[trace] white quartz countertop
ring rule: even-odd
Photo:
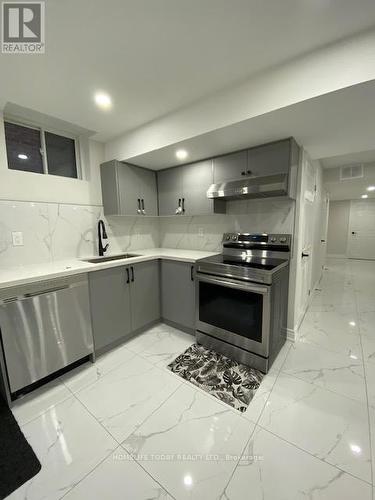
[[[124,266],[146,261],[158,259],[173,260],[193,263],[197,260],[217,254],[219,252],[208,252],[192,250],[161,248],[154,248],[150,249],[144,249],[127,252],[138,256],[134,257],[99,263],[90,263],[82,261],[83,257],[79,259],[63,260],[59,261],[13,267],[0,267],[0,290],[12,286],[27,284],[39,281],[77,274],[90,272],[120,266]],[[92,258],[97,256],[89,256],[85,258]]]

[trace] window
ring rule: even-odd
[[[74,178],[79,178],[79,171],[77,163],[77,140],[73,138],[51,132],[43,129],[6,121],[4,122],[8,164],[9,169]]]

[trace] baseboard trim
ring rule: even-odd
[[[192,329],[164,318],[161,318],[161,322],[172,327],[180,330],[195,337],[195,329]]]

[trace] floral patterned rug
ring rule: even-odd
[[[173,362],[168,365],[169,369],[181,377],[228,404],[241,412],[245,412],[264,376],[261,372],[239,363],[197,344],[193,344],[183,353],[176,358]]]

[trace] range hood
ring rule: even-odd
[[[217,199],[226,200],[247,198],[249,199],[269,197],[285,196],[288,195],[288,173],[280,173],[272,175],[253,177],[249,177],[212,184],[207,191],[207,197],[211,199]]]

